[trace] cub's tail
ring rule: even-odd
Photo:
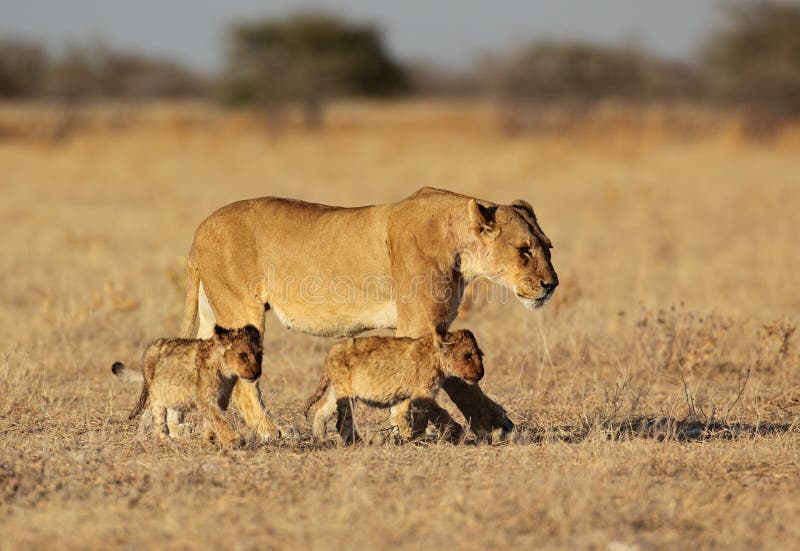
[[[142,382],[142,388],[139,399],[128,417],[131,420],[135,418],[139,415],[146,405],[148,400],[149,392],[147,384],[143,377],[142,373],[130,370],[125,365],[120,362],[115,362],[112,367],[112,373],[125,382]]]
[[[112,373],[123,381],[126,382],[143,382],[144,378],[141,372],[132,370],[128,368],[120,362],[115,362],[112,366]]]
[[[308,414],[311,409],[323,396],[328,388],[330,384],[330,379],[327,373],[323,373],[318,387],[314,393],[309,399],[306,403],[304,409],[304,414],[308,419]]]

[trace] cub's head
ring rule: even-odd
[[[261,374],[261,366],[263,349],[260,332],[252,325],[248,325],[242,328],[234,329],[226,329],[215,325],[215,338],[222,348],[223,364],[229,376],[234,375],[249,381],[255,381]]]
[[[549,300],[558,284],[558,278],[551,262],[551,243],[540,227],[531,205],[519,199],[510,205],[482,205],[472,198],[468,205],[469,224],[476,240],[476,247],[464,260],[472,277],[486,277],[512,290],[520,301],[529,309],[541,307]]]
[[[446,375],[460,378],[470,383],[474,384],[481,380],[484,374],[484,369],[482,361],[483,353],[478,346],[474,335],[468,330],[459,330],[444,334],[439,345],[439,351],[441,355],[443,370]]]

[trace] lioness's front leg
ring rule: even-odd
[[[467,420],[471,429],[480,439],[494,442],[508,440],[514,428],[514,424],[501,406],[485,395],[479,386],[469,384],[458,378],[447,378],[442,387]],[[452,319],[444,303],[423,296],[418,298],[416,303],[398,305],[398,319],[397,336],[417,338],[430,333],[431,326],[446,331]]]
[[[433,397],[423,397],[411,400],[411,414],[413,421],[413,429],[414,437],[422,436],[426,431],[428,423],[433,423],[439,433],[441,438],[453,443],[459,442],[464,434],[462,427],[450,416],[448,412],[438,405]]]
[[[444,381],[443,388],[450,398],[463,414],[469,424],[471,429],[480,439],[495,442],[508,440],[514,428],[514,424],[507,415],[504,408],[485,395],[479,386],[469,384],[459,378],[449,378]]]

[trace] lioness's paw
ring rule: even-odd
[[[491,433],[491,444],[497,444],[511,442],[514,436],[514,426],[512,422],[510,428],[506,426],[495,428]]]
[[[261,431],[259,435],[260,439],[265,443],[271,443],[287,439],[292,439],[296,440],[299,439],[299,433],[292,426],[283,426],[281,427],[277,427],[273,430],[267,431]]]
[[[512,437],[515,426],[513,422],[508,416],[504,408],[498,404],[491,402],[481,416],[476,416],[471,419],[471,429],[479,442],[496,444],[510,441]]]

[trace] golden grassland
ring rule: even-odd
[[[535,132],[489,104],[402,103],[333,105],[324,131],[307,134],[291,122],[269,130],[249,113],[230,113],[199,105],[106,106],[68,117],[46,106],[0,106],[0,435],[0,548],[212,547],[255,548],[592,548],[603,549],[800,547],[800,349],[793,331],[799,315],[800,130],[789,127],[766,143],[745,140],[737,115],[694,107],[672,108],[610,106],[590,112],[560,131]],[[562,282],[551,305],[531,313],[516,303],[473,304],[457,321],[474,331],[487,357],[483,389],[505,406],[519,427],[513,441],[502,445],[425,443],[314,449],[300,408],[315,387],[330,340],[290,332],[268,320],[262,390],[273,414],[300,427],[301,440],[226,452],[191,438],[166,448],[134,441],[135,425],[126,418],[139,389],[112,379],[109,367],[117,359],[136,364],[145,344],[157,337],[175,335],[181,315],[184,259],[196,225],[215,208],[242,197],[278,195],[346,206],[395,201],[428,184],[504,203],[520,197],[532,202],[555,247],[553,258]],[[383,413],[358,409],[362,429],[377,430]]]

